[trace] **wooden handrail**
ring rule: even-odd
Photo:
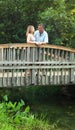
[[[63,47],[64,46],[53,45],[47,44],[38,46],[33,43],[32,44],[24,43],[12,43],[10,44],[0,44],[0,48],[19,48],[26,47],[24,48],[29,47],[38,47],[43,48],[41,47],[45,48],[49,48],[53,49],[62,50],[66,51],[73,52],[75,53],[75,49],[71,48]]]

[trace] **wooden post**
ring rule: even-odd
[[[74,79],[74,68],[71,68],[70,71],[70,82],[73,83],[75,82]],[[70,62],[74,62],[74,57],[75,59],[74,54],[74,53],[70,52]]]

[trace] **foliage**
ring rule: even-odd
[[[24,24],[24,20],[26,16],[23,12],[24,1],[22,0],[23,1],[16,0],[18,1],[12,0],[11,1],[9,0],[4,1],[6,0],[2,1],[0,1],[0,24],[1,22],[0,27],[0,31],[1,29],[0,35],[1,39],[0,44],[1,42],[3,43],[8,42],[6,43],[10,42],[8,43],[13,42],[24,42],[23,36],[24,38],[24,32],[25,30],[23,29],[25,22]],[[23,30],[23,34],[22,32]]]
[[[1,29],[0,34],[0,43],[9,43],[14,42],[12,43],[16,42],[14,43],[25,42],[26,40],[25,34],[26,30],[26,29],[29,24],[33,24],[34,26],[38,23],[37,22],[38,15],[35,14],[38,14],[38,10],[44,7],[45,3],[44,1],[44,5],[42,7],[40,6],[39,8],[39,4],[38,0],[15,0],[17,1],[13,0],[1,0],[0,3],[0,31]],[[40,4],[42,4],[42,0],[40,2]]]
[[[21,87],[19,90],[19,95],[20,97],[17,96],[18,91],[14,88],[12,92],[12,89],[11,92],[10,97],[14,98],[15,97],[16,99],[16,101],[12,102],[9,100],[7,95],[4,96],[2,102],[0,102],[0,130],[74,130],[75,126],[75,102],[73,106],[72,107],[73,100],[72,100],[69,102],[70,99],[67,100],[66,96],[64,97],[61,95],[60,90],[61,86],[60,88],[55,86],[47,86],[35,87],[36,86],[28,88],[27,89],[27,90]],[[31,106],[31,111],[29,105],[25,105],[27,104],[23,101],[25,100],[22,100],[21,101],[23,93],[28,99],[29,97],[30,102],[33,102],[30,100],[34,99],[35,101]],[[20,98],[20,100],[18,103],[18,99],[17,98]],[[69,88],[74,90],[74,85],[73,88]],[[14,93],[14,97],[12,97],[12,96]],[[21,88],[22,89],[22,93],[21,90]],[[3,92],[5,93],[4,90]],[[60,94],[59,96],[59,92]],[[38,98],[38,102],[37,100]],[[5,88],[4,89],[5,91]],[[9,96],[9,93],[8,94]],[[15,96],[16,95],[16,97]]]
[[[61,0],[56,0],[50,8],[48,8],[43,12],[39,14],[40,20],[40,21],[44,21],[44,25],[45,24],[47,28],[46,28],[49,34],[50,38],[50,43],[55,44],[59,44],[59,45],[64,43],[66,46],[72,46],[73,40],[74,40],[75,32],[75,19],[71,14],[66,11],[66,5],[64,1],[63,0],[59,1]]]
[[[75,39],[75,7],[74,0],[47,0],[47,2],[43,0],[10,0],[0,0],[0,43],[19,43],[26,42],[26,35],[25,37],[26,30],[28,25],[31,24],[35,26],[36,29],[39,22],[43,22],[46,26],[46,30],[48,31],[49,36],[49,40],[50,44],[59,44],[59,45],[64,43],[65,46],[68,46],[75,47],[75,43],[74,45]]]
[[[8,101],[8,99],[6,95],[4,96],[4,100],[1,104],[0,102],[0,130],[6,130],[4,129],[9,130],[22,130],[20,129],[26,130],[30,130],[28,129],[33,130],[37,129],[40,130],[47,130],[49,129],[49,125],[41,120],[38,120],[38,119],[33,116],[35,115],[30,114],[30,108],[29,106],[25,107],[25,104],[23,100],[19,101],[21,102],[16,102],[12,103],[11,101]]]

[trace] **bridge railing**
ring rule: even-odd
[[[0,86],[3,87],[23,86],[27,86],[32,84],[36,85],[40,85],[63,84],[75,83],[75,49],[66,48],[61,46],[56,46],[47,44],[45,45],[36,46],[35,44],[25,44],[19,43],[21,44],[1,44],[0,47]]]

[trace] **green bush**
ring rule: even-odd
[[[23,100],[19,101],[21,102],[16,102],[12,103],[11,101],[8,101],[8,97],[6,95],[2,98],[5,100],[1,103],[0,104],[0,130],[22,130],[20,129],[27,130],[36,130],[34,129],[43,130],[48,130],[49,128],[49,127],[48,123],[45,122],[36,118],[35,116],[34,118],[34,115],[30,113],[30,108],[29,106],[25,107],[25,104]]]

